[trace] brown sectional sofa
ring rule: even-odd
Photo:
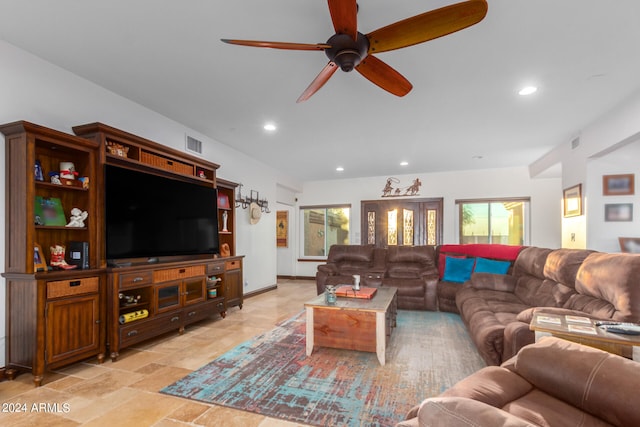
[[[601,426],[640,426],[640,411],[637,404],[637,396],[634,392],[640,383],[640,365],[636,362],[600,350],[552,337],[547,337],[536,343],[525,347],[514,357],[499,366],[489,366],[460,381],[437,397],[427,399],[410,411],[405,420],[396,427],[500,427],[539,426],[543,427],[574,426],[590,427]]]
[[[456,294],[456,301],[461,317],[468,329],[471,337],[486,363],[490,365],[498,365],[513,356],[524,346],[534,342],[534,333],[528,328],[535,310],[541,310],[580,315],[598,319],[632,322],[640,322],[640,256],[628,254],[607,254],[587,250],[559,249],[555,250],[533,247],[522,249],[516,261],[511,275],[474,274],[470,281],[466,282]]]
[[[335,245],[331,247],[327,263],[318,267],[316,282],[318,295],[323,292],[325,286],[351,283],[353,274],[360,274],[364,286],[398,286],[398,308],[405,309],[455,311],[459,313],[483,359],[490,365],[499,365],[514,355],[524,346],[534,342],[534,333],[528,328],[534,312],[541,309],[619,321],[640,322],[640,255],[599,253],[591,250],[559,249],[497,245],[455,245],[377,248],[365,245]],[[443,255],[484,257],[492,259],[515,260],[507,274],[474,273],[465,284],[440,281]]]

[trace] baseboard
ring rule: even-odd
[[[282,275],[278,275],[277,277],[278,279],[291,280],[315,280],[315,276],[294,276]]]
[[[277,289],[277,285],[273,285],[254,291],[245,293],[243,296],[245,299],[248,298],[262,294],[267,292],[272,291]]]
[[[7,379],[6,376],[6,369],[7,368],[4,367],[0,368],[0,381],[3,381]]]

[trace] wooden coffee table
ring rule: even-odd
[[[304,304],[306,309],[306,351],[307,357],[311,355],[315,346],[319,346],[370,352],[375,352],[381,365],[385,365],[385,356],[387,343],[396,324],[397,302],[397,287],[380,287],[372,299],[365,299],[338,297],[336,303],[332,305],[326,303],[324,293]]]
[[[594,347],[638,361],[640,361],[640,335],[631,335],[617,334],[605,331],[595,325],[593,320],[579,316],[572,316],[542,313],[535,313],[529,328],[534,331],[536,342],[542,337],[550,335],[589,346]]]

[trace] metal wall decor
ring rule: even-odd
[[[397,178],[393,177],[388,177],[382,192],[382,197],[394,197],[411,196],[415,196],[419,195],[419,190],[422,184],[418,177],[416,178],[411,185],[403,187],[398,185],[401,181]]]
[[[270,213],[270,210],[268,206],[268,202],[266,198],[260,200],[258,191],[250,190],[250,197],[243,196],[241,190],[242,192],[242,184],[239,184],[235,204],[235,208],[241,207],[244,209],[246,209],[253,203],[257,204],[260,208],[261,212]]]

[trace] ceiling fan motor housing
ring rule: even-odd
[[[366,36],[358,31],[357,40],[353,40],[353,38],[345,34],[335,34],[326,42],[333,47],[325,49],[325,53],[329,59],[337,64],[343,71],[348,72],[353,70],[367,55],[369,48],[369,42]]]

